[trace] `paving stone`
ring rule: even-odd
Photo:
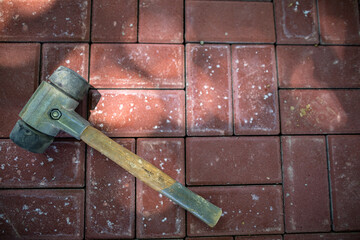
[[[233,240],[233,237],[189,237],[187,238],[185,239],[187,240]]]
[[[68,189],[60,189],[56,190],[4,190],[0,191],[0,226],[1,224],[0,237],[4,239],[83,239],[84,195],[84,191],[81,189],[72,190]]]
[[[92,4],[93,4],[92,20],[92,32],[91,37],[92,41],[97,42],[137,42],[137,24],[138,4],[138,0],[94,0]]]
[[[234,107],[235,135],[279,134],[279,123],[278,102],[277,89],[276,70],[275,51],[273,46],[267,45],[234,45],[232,48],[232,71],[233,75]]]
[[[327,232],[331,230],[328,177],[325,140],[324,136],[289,136],[282,138],[284,180],[285,208],[285,224],[287,233],[296,232]]]
[[[46,43],[42,45],[42,69],[41,80],[48,80],[51,75],[58,67],[63,66],[67,67],[73,70],[83,77],[84,79],[88,79],[88,68],[89,48],[88,44],[69,43],[63,44]]]
[[[139,5],[139,42],[167,43],[183,43],[183,30],[184,22],[183,15],[183,0],[175,0],[171,1],[165,0],[140,0]]]
[[[87,156],[87,174],[86,197],[86,239],[113,238],[134,238],[135,234],[135,178],[129,173],[112,161],[92,148],[88,147]],[[115,139],[115,141],[131,151],[135,152],[135,139]]]
[[[0,40],[3,41],[89,41],[90,7],[91,4],[89,0],[59,1],[39,1],[35,0],[21,1],[10,0],[0,2]]]
[[[213,1],[238,1],[253,2],[270,2],[273,0],[210,0]],[[189,2],[192,1],[210,1],[208,0],[184,0]]]
[[[359,14],[358,1],[348,0],[339,1],[335,0],[318,0],[319,21],[321,33],[321,43],[326,44],[360,44],[360,25]]]
[[[115,137],[136,137],[159,136],[185,136],[185,100],[184,91],[180,90],[97,90],[99,91],[92,90],[90,93],[90,105],[91,107],[89,121],[106,134]]]
[[[267,235],[265,236],[241,236],[235,237],[235,240],[282,240],[282,236],[280,235]]]
[[[319,37],[317,15],[316,0],[303,0],[299,1],[285,0],[274,0],[275,10],[276,27],[277,41],[278,44],[317,44],[319,41]]]
[[[281,88],[360,88],[360,73],[358,70],[360,67],[360,47],[342,46],[320,46],[316,47],[312,46],[277,46],[277,53],[279,77],[279,83]]]
[[[8,139],[1,139],[0,144],[0,187],[5,188],[23,188],[34,187],[38,188],[59,187],[80,187],[84,186],[84,171],[85,149],[84,143],[81,143],[77,141],[56,141],[42,154],[35,154],[21,148]]]
[[[358,110],[360,107],[360,95],[358,90],[280,90],[280,99],[282,134],[314,134],[337,133],[355,133],[360,132],[360,122],[359,120],[360,114]]]
[[[360,139],[359,135],[350,136],[340,135],[338,136],[329,136],[328,139],[329,157],[330,167],[331,189],[331,193],[333,213],[333,227],[335,231],[356,231],[360,230],[360,211],[358,204],[360,201],[360,178],[359,174],[360,170],[360,151],[359,149]]]
[[[283,215],[282,192],[281,186],[252,186],[210,187],[195,187],[189,188],[219,207],[223,209],[223,215],[215,227],[211,228],[190,214],[187,214],[187,230],[188,236],[205,236],[228,235],[268,234],[275,234],[283,232]]]
[[[282,183],[281,173],[280,150],[279,137],[223,137],[213,138],[206,137],[204,138],[187,138],[186,142],[187,172],[187,184],[196,185],[252,184],[271,183]]]
[[[74,44],[70,43],[64,44],[58,44],[46,43],[42,45],[42,68],[41,77],[42,81],[49,81],[49,78],[54,71],[60,66],[64,66],[69,68],[75,71],[79,74],[85,79],[88,80],[88,70],[89,48],[89,44]],[[87,96],[82,100],[76,110],[82,117],[87,118]],[[56,137],[73,137],[61,131]]]
[[[136,205],[137,211],[137,215],[136,219],[137,225],[136,229],[138,238],[153,238],[176,237],[185,237],[185,210],[171,202],[170,200],[161,194],[147,186],[139,180],[137,180],[136,188],[137,190],[137,201]],[[182,138],[160,138],[144,139],[137,139],[137,154],[154,165],[179,182],[184,184],[185,174],[184,141]]]
[[[40,57],[40,44],[17,43],[19,44],[11,43],[0,43],[0,69],[1,89],[0,100],[0,111],[2,112],[2,116],[0,119],[0,137],[8,137],[16,122],[19,118],[18,115],[33,93],[38,84],[39,65]]]
[[[182,45],[150,44],[93,44],[91,51],[90,84],[97,88],[184,88],[184,50]]]
[[[219,2],[213,1],[205,2],[190,1],[186,2],[185,19],[185,36],[187,42],[197,42],[201,41],[210,42],[250,42],[271,43],[275,42],[275,36],[273,10],[272,3],[238,2]]]
[[[285,240],[356,240],[360,239],[360,234],[358,233],[322,233],[318,234],[285,234],[284,237]]]
[[[231,81],[230,56],[230,47],[227,45],[202,45],[189,44],[186,46],[187,82],[186,92],[187,96],[187,134],[191,136],[202,135],[232,135],[232,104]]]

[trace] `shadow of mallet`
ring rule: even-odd
[[[10,135],[11,140],[22,148],[35,153],[43,153],[52,142],[60,130],[64,131],[76,138],[76,139],[81,140],[113,161],[155,190],[161,193],[193,214],[211,227],[215,226],[222,214],[222,210],[188,189],[151,164],[115,142],[98,130],[91,126],[89,122],[84,119],[74,111],[78,105],[80,100],[87,94],[89,87],[88,82],[75,72],[65,67],[61,66],[50,76],[50,83],[43,81],[19,114],[21,119],[17,122]]]

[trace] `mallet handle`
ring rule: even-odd
[[[219,219],[223,211],[200,196],[194,193],[173,179],[150,163],[118,144],[114,141],[92,126],[88,126],[81,135],[81,139],[87,144],[101,153],[110,159],[155,190],[166,196],[193,214],[211,227],[215,226]]]

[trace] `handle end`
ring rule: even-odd
[[[190,212],[211,227],[215,226],[219,220],[222,214],[222,210],[218,207],[214,205],[200,196],[194,193],[179,183],[177,182],[171,186],[165,189],[161,190],[162,195],[163,194]]]

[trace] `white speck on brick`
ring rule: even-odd
[[[220,65],[216,65],[217,68],[220,68]]]
[[[251,194],[252,200],[257,201],[259,200],[259,196],[258,196],[255,194]]]
[[[161,220],[163,222],[164,222],[168,219],[166,217]]]
[[[68,64],[70,63],[70,60],[68,60],[64,61]]]
[[[308,17],[308,14],[312,11],[310,10],[303,10],[303,13],[305,17]]]
[[[107,224],[110,229],[114,229],[113,228],[114,223],[113,223],[109,220],[107,220]]]

